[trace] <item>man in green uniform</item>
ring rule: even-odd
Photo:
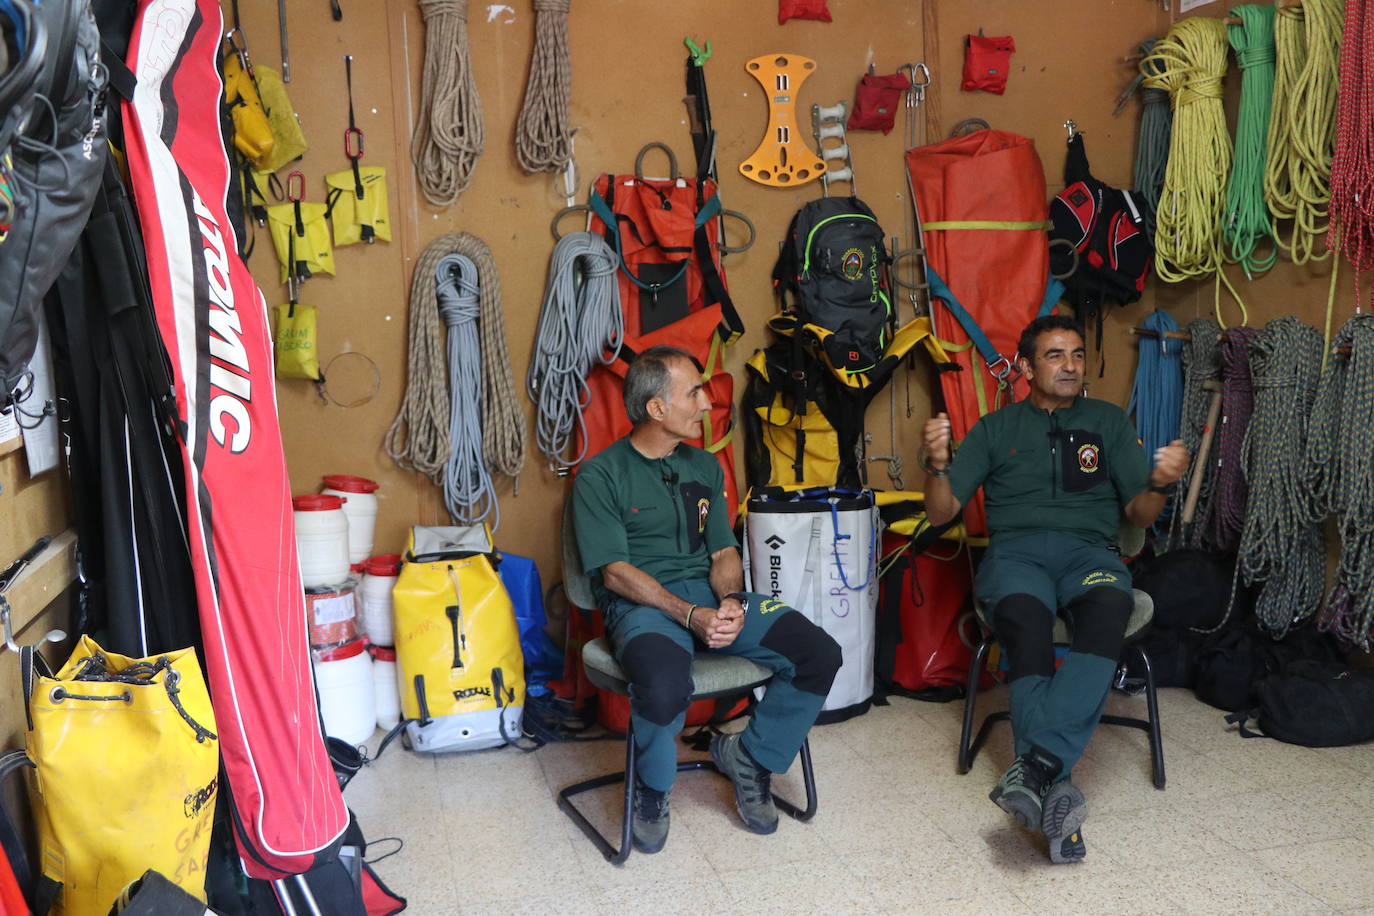
[[[702,437],[702,413],[710,408],[698,367],[686,351],[656,346],[638,355],[625,377],[624,400],[634,430],[586,462],[578,472],[572,495],[575,531],[582,562],[605,613],[607,632],[631,685],[631,727],[638,757],[632,838],[635,849],[656,853],[665,844],[669,825],[669,795],[677,772],[676,742],[693,690],[691,667],[695,650],[741,655],[776,672],[743,732],[713,739],[710,752],[717,765],[734,782],[738,812],[749,830],[766,834],[775,831],[778,818],[770,787],[771,774],[787,771],[819,713],[842,661],[839,647],[831,637],[796,611],[763,595],[743,592],[743,569],[726,502],[723,472],[717,458],[684,442]]]
[[[1011,716],[1017,757],[992,791],[990,798],[1027,828],[1044,831],[1054,863],[1080,861],[1086,854],[1080,829],[1088,807],[1069,777],[1101,717],[1133,604],[1130,575],[1115,548],[1121,519],[1145,528],[1154,522],[1190,459],[1180,440],[1158,450],[1150,468],[1127,414],[1115,405],[1081,396],[1086,351],[1074,321],[1047,315],[1030,323],[1018,342],[1018,365],[1030,384],[1029,398],[980,418],[951,459],[949,419],[942,413],[926,423],[923,439],[926,509],[932,525],[950,521],[982,486],[992,538],[977,575],[976,592],[1009,662]],[[1056,672],[1052,634],[1056,613],[1062,613],[1074,625],[1071,649]]]

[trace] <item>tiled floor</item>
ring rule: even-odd
[[[1010,757],[1009,729],[1001,725],[967,776],[956,775],[954,762],[961,704],[928,704],[902,699],[844,723],[816,728],[811,732],[821,807],[808,825],[784,818],[774,836],[754,836],[737,823],[728,782],[710,773],[683,773],[673,794],[671,835],[664,851],[654,856],[632,854],[624,867],[609,866],[555,805],[555,792],[566,784],[623,766],[622,741],[554,744],[528,755],[512,748],[433,758],[394,747],[356,777],[345,795],[370,840],[400,835],[405,849],[377,865],[378,874],[421,916],[457,914],[890,913],[1374,913],[1374,745],[1315,751],[1267,740],[1244,740],[1187,690],[1160,691],[1168,780],[1165,792],[1152,788],[1144,733],[1102,726],[1074,773],[1092,812],[1084,829],[1089,859],[1076,866],[1049,866],[1042,839],[1017,828],[985,795]],[[610,788],[580,797],[605,830],[618,824],[619,790]],[[774,785],[792,797],[801,796],[797,767]],[[1139,713],[1144,701],[1113,695],[1108,709]],[[1006,694],[999,689],[979,705],[994,709]]]

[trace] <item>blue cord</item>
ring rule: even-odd
[[[1157,309],[1143,323],[1144,328],[1158,332],[1157,340],[1143,338],[1139,346],[1139,361],[1128,409],[1134,415],[1136,429],[1148,460],[1152,463],[1155,451],[1178,438],[1183,401],[1183,374],[1182,359],[1183,341],[1167,337],[1167,332],[1178,332],[1178,325],[1170,315]],[[1159,519],[1164,520],[1172,512],[1172,501]]]

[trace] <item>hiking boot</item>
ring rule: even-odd
[[[715,735],[710,746],[711,757],[720,771],[729,777],[734,786],[738,813],[750,831],[760,834],[771,834],[777,829],[778,816],[770,788],[771,772],[755,763],[742,746],[740,733],[726,735]]]
[[[1086,848],[1082,838],[1081,827],[1087,815],[1087,806],[1082,792],[1067,780],[1056,783],[1048,789],[1043,799],[1042,830],[1048,843],[1051,860],[1054,864],[1063,864],[1081,861],[1086,857]]]
[[[631,834],[633,848],[642,853],[650,854],[659,852],[665,844],[670,825],[669,804],[671,790],[662,792],[649,788],[636,778]]]
[[[990,799],[1015,819],[1020,826],[1029,830],[1040,830],[1042,825],[1042,797],[1062,767],[1061,762],[1053,755],[1036,747],[1026,754],[1017,757],[989,794]]]

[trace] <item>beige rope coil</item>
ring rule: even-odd
[[[503,319],[499,276],[489,248],[482,240],[466,232],[441,236],[427,247],[414,267],[409,314],[407,382],[402,405],[384,440],[385,452],[403,468],[424,473],[442,488],[450,449],[450,414],[446,352],[446,330],[440,317],[434,276],[440,259],[449,254],[463,254],[476,265],[480,282],[479,344],[482,362],[483,394],[482,431],[485,462],[489,471],[515,478],[523,468],[526,439],[525,420],[518,409]]]
[[[1342,26],[1341,0],[1311,0],[1300,7],[1280,8],[1275,21],[1276,64],[1272,114],[1267,142],[1267,166],[1265,176],[1265,201],[1275,221],[1293,219],[1292,231],[1285,239],[1275,225],[1274,238],[1295,263],[1326,259],[1328,250],[1317,242],[1326,231],[1332,159],[1334,150],[1338,71]]]
[[[536,15],[536,35],[523,105],[517,122],[516,151],[519,166],[528,173],[544,172],[557,173],[565,168],[571,156],[571,130],[569,126],[569,108],[571,96],[571,74],[567,20],[571,0],[534,0]]]
[[[429,202],[438,206],[450,206],[468,186],[476,160],[484,148],[483,111],[472,73],[467,27],[468,0],[420,0],[420,7],[426,27],[425,48],[420,115],[412,140],[412,159],[423,194]]]

